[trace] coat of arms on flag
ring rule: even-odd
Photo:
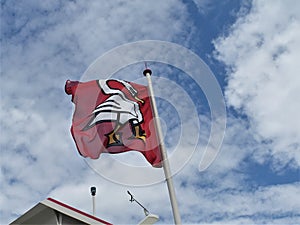
[[[71,132],[79,153],[84,157],[89,157],[93,159],[99,158],[101,153],[119,153],[134,150],[142,153],[150,164],[155,167],[161,167],[161,154],[154,123],[153,113],[147,87],[142,85],[121,80],[114,80],[96,80],[85,82],[72,81],[68,80],[65,85],[65,91],[68,95],[72,95],[72,101],[75,105],[75,109],[72,122]]]

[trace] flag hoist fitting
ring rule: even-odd
[[[147,69],[144,70],[143,73],[144,76],[147,76],[148,73],[151,77],[152,74],[152,71],[151,70],[147,68]]]

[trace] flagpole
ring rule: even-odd
[[[163,163],[163,167],[167,184],[169,195],[173,213],[174,220],[175,224],[181,224],[181,220],[177,202],[176,198],[175,191],[171,174],[170,167],[164,143],[163,138],[160,122],[158,115],[154,93],[153,89],[152,84],[151,76],[152,72],[150,69],[146,68],[143,73],[145,77],[146,76],[148,83],[150,95],[151,100],[153,108],[153,111],[155,119],[158,136],[162,157]]]

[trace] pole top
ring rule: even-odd
[[[146,68],[143,72],[143,75],[146,76],[148,74],[150,74],[151,76],[152,72],[150,69]]]
[[[94,196],[96,195],[96,187],[92,186],[94,187],[91,187],[90,191],[91,189],[91,195]]]

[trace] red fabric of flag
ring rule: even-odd
[[[132,150],[142,153],[148,162],[155,167],[161,167],[162,158],[155,128],[155,124],[148,89],[146,86],[120,80],[96,80],[85,82],[72,81],[68,80],[65,85],[65,91],[68,95],[72,95],[72,101],[75,105],[75,109],[72,121],[71,132],[79,153],[84,157],[89,157],[93,159],[99,158],[101,153],[110,153],[112,154],[126,152]]]

